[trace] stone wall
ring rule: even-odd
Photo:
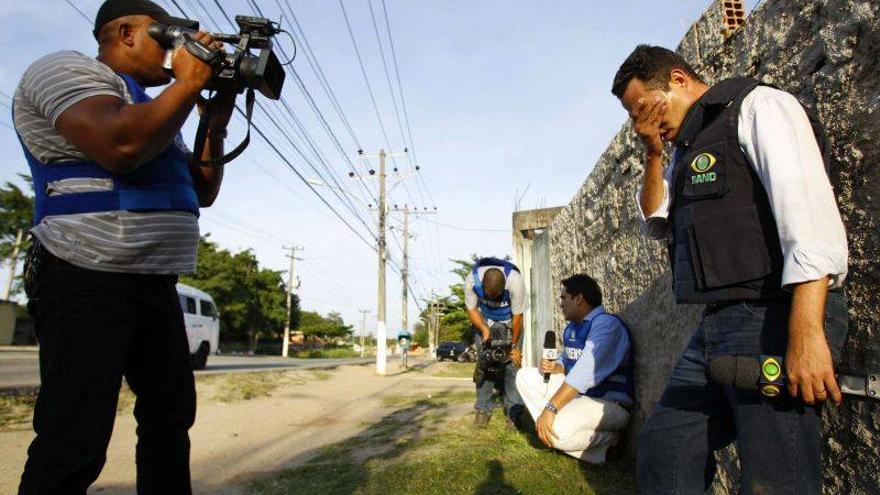
[[[880,4],[875,1],[835,0],[766,0],[749,17],[744,26],[725,41],[719,19],[721,1],[712,4],[701,19],[692,26],[677,49],[710,83],[734,75],[750,75],[784,88],[816,110],[829,135],[833,151],[831,178],[847,229],[850,251],[850,267],[847,291],[850,303],[851,330],[842,368],[864,372],[867,364],[880,370],[876,357],[880,335],[880,238],[880,143],[880,62]],[[664,246],[643,236],[634,199],[643,173],[641,149],[629,123],[624,124],[568,206],[556,218],[549,229],[553,281],[581,270],[597,278],[604,290],[607,308],[622,315],[633,330],[637,363],[638,404],[634,410],[632,430],[637,431],[657,400],[674,363],[696,325],[702,307],[674,305]],[[840,408],[826,408],[823,423],[826,494],[864,494],[880,492],[880,456],[877,451],[877,439],[880,434],[880,404],[849,400]],[[729,492],[736,479],[736,461],[727,452],[721,458],[724,473],[720,478],[718,492]],[[631,452],[635,451],[635,434],[627,440]],[[557,310],[556,326],[561,329],[562,319]]]

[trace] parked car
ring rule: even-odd
[[[217,352],[219,343],[219,314],[213,299],[210,295],[193,287],[178,282],[177,290],[183,312],[193,368],[199,370],[204,369],[209,355]]]
[[[474,354],[470,351],[468,344],[465,342],[450,342],[441,342],[436,351],[437,360],[441,362],[448,359],[463,362],[473,361]]]

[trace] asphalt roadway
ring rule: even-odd
[[[316,359],[303,359],[261,356],[237,356],[213,355],[208,358],[206,369],[194,372],[198,374],[216,374],[234,372],[255,372],[287,368],[310,369],[322,369],[333,368],[343,365],[364,364],[374,362],[376,358]],[[1,347],[0,352],[0,390],[35,387],[39,385],[39,370],[38,353],[35,347],[18,348],[14,347]]]

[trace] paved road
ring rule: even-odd
[[[286,368],[299,368],[303,369],[328,368],[344,365],[359,364],[373,362],[375,358],[323,359],[287,359],[279,357],[249,356],[210,356],[205,370],[195,372],[199,374],[212,374],[232,372],[252,372]],[[39,386],[39,372],[38,353],[33,349],[17,350],[6,347],[0,350],[0,389]]]

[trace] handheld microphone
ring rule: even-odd
[[[544,338],[542,358],[546,360],[554,361],[558,358],[556,346],[556,334],[552,331],[547,331]],[[545,384],[549,382],[550,377],[550,373],[544,373],[543,380]]]
[[[709,363],[708,373],[711,380],[718,384],[745,390],[760,390],[762,394],[768,397],[773,397],[779,394],[786,381],[784,371],[782,357],[762,355],[759,359],[747,356],[721,356],[714,359]],[[842,374],[835,375],[842,394],[866,397],[880,401],[880,372],[864,376]]]

